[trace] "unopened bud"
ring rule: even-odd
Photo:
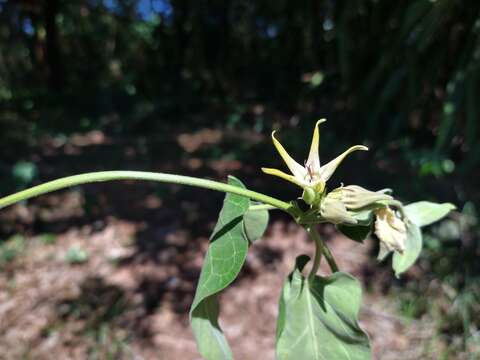
[[[376,219],[375,224],[375,233],[380,240],[386,251],[397,251],[401,253],[405,250],[406,234],[406,227],[404,222],[399,218],[395,214],[389,207],[386,207],[375,210]]]
[[[357,224],[357,220],[347,211],[347,209],[341,199],[341,194],[333,191],[328,193],[321,203],[320,209],[320,213],[322,217],[331,222],[335,224]]]
[[[357,210],[359,209],[383,200],[393,200],[392,196],[389,195],[382,191],[375,192],[356,185],[351,185],[343,187],[334,190],[331,192],[337,192],[341,194],[341,200],[345,205],[347,209],[352,210]]]
[[[317,197],[317,194],[313,188],[309,187],[305,187],[302,196],[302,198],[305,202],[306,203],[310,205],[314,204],[315,201]]]

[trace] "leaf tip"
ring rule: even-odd
[[[446,203],[447,208],[448,206],[449,211],[457,210],[457,209],[456,205],[455,205],[451,203]]]

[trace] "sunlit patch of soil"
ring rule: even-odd
[[[162,242],[162,249],[139,253],[135,236],[146,225],[130,221],[107,218],[103,227],[99,230],[93,225],[73,226],[68,230],[55,236],[54,241],[45,241],[41,236],[25,238],[26,247],[0,273],[0,357],[6,359],[83,359],[87,358],[150,359],[199,359],[188,321],[188,310],[208,239],[203,237],[195,238],[185,229],[152,229],[157,240]],[[231,344],[236,357],[240,359],[274,359],[274,345],[277,304],[282,283],[290,271],[298,254],[312,254],[313,247],[303,231],[293,224],[275,221],[264,238],[256,242],[249,253],[246,265],[239,279],[221,295],[221,324]],[[395,302],[380,294],[377,286],[371,285],[371,291],[364,293],[364,304],[361,311],[361,324],[370,335],[376,359],[428,359],[423,346],[432,336],[432,328],[428,322],[407,321],[395,314]],[[348,240],[334,233],[333,229],[327,227],[323,232],[339,262],[341,268],[368,282],[365,267],[376,265],[368,254],[374,242],[368,241],[363,245]],[[88,256],[86,260],[75,262],[68,255],[73,247],[82,249]],[[189,244],[200,245],[201,251],[193,251]],[[329,271],[323,263],[321,270],[326,275]]]

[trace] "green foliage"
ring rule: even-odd
[[[414,203],[410,204],[404,207],[404,210],[408,218],[413,222],[420,227],[427,226],[442,219],[449,213],[456,208],[453,204],[448,203],[440,204],[424,201]]]
[[[212,234],[195,295],[190,312],[191,324],[201,355],[207,359],[229,359],[234,358],[218,323],[219,307],[217,294],[235,280],[246,258],[249,243],[262,235],[265,230],[268,218],[263,211],[250,211],[246,217],[251,201],[245,197],[229,193],[224,200],[224,204],[219,216],[218,221]],[[233,177],[229,177],[229,184],[239,187],[246,188],[239,180]]]
[[[37,168],[35,164],[31,162],[21,161],[15,164],[12,169],[12,175],[19,186],[22,187],[28,186],[33,181],[37,174]]]
[[[302,165],[291,158],[272,133],[272,139],[278,151],[293,175],[289,175],[277,169],[261,168],[265,173],[278,176],[283,179],[300,186],[304,192],[307,187],[314,192],[314,198],[303,197],[304,202],[294,201],[288,202],[247,189],[239,179],[229,176],[228,184],[206,179],[172,174],[134,171],[102,171],[71,176],[51,181],[0,199],[0,208],[43,194],[68,187],[87,183],[126,179],[146,180],[193,186],[227,193],[216,225],[212,233],[190,312],[190,320],[200,354],[207,360],[233,359],[233,354],[221,329],[218,320],[220,310],[218,294],[236,279],[246,259],[249,246],[265,232],[269,220],[268,209],[278,209],[287,213],[305,229],[315,242],[315,254],[309,276],[305,277],[302,272],[309,259],[305,254],[297,258],[295,269],[290,275],[281,293],[276,338],[276,351],[278,359],[342,359],[363,360],[372,357],[368,336],[358,325],[358,316],[361,300],[361,289],[357,280],[350,275],[339,271],[333,255],[320,237],[316,225],[324,223],[336,224],[339,230],[355,241],[362,241],[374,227],[382,252],[393,252],[393,268],[397,277],[413,265],[419,256],[423,246],[421,228],[443,218],[456,207],[449,203],[439,204],[423,201],[406,206],[389,194],[391,190],[370,191],[357,185],[348,185],[329,191],[330,178],[344,158],[352,151],[368,149],[362,145],[352,147],[330,162],[321,166],[318,152],[319,144],[319,124],[326,120],[322,119],[316,123],[308,160]],[[68,249],[65,259],[68,263],[77,264],[88,261],[88,253],[78,245]],[[322,256],[325,257],[333,274],[325,277],[317,276]],[[471,298],[465,303],[472,303]]]
[[[15,235],[0,244],[0,270],[9,263],[13,261],[22,254],[26,247],[25,242],[25,238],[20,235]]]
[[[35,141],[35,135],[47,132],[59,133],[101,127],[103,115],[114,113],[122,114],[115,131],[135,130],[138,125],[154,126],[151,115],[161,114],[163,120],[195,127],[200,121],[188,116],[192,109],[207,113],[222,105],[228,108],[232,115],[219,116],[217,122],[237,127],[249,122],[251,114],[256,127],[262,129],[268,116],[249,113],[252,102],[298,113],[302,119],[318,112],[336,112],[352,121],[341,121],[342,131],[385,144],[390,141],[411,140],[411,147],[418,151],[435,146],[432,157],[450,159],[455,150],[461,150],[465,166],[471,170],[480,157],[477,148],[479,136],[477,92],[480,74],[477,57],[480,46],[479,4],[475,2],[414,0],[408,3],[357,1],[353,6],[348,2],[309,2],[299,5],[285,0],[263,3],[239,0],[226,3],[212,2],[206,8],[191,1],[169,1],[159,7],[136,0],[127,3],[117,1],[59,2],[58,6],[46,6],[42,3],[5,1],[0,8],[0,82],[1,113],[17,123],[27,124],[28,139]],[[436,161],[426,161],[420,172],[440,174]],[[0,136],[10,139],[14,130],[7,126]]]
[[[45,245],[51,245],[56,243],[57,239],[57,237],[53,234],[43,234],[38,238],[40,238],[40,242]]]
[[[454,205],[449,203],[439,204],[425,201],[415,202],[404,207],[405,214],[410,222],[407,222],[407,232],[406,247],[403,253],[395,253],[393,257],[393,268],[397,277],[413,265],[419,256],[423,246],[422,241],[422,235],[420,227],[427,226],[442,219],[455,209]]]
[[[425,276],[414,278],[404,286],[393,289],[394,297],[400,300],[401,308],[417,319],[429,319],[437,334],[440,339],[448,339],[448,350],[456,357],[470,355],[474,357],[480,352],[478,333],[480,326],[480,265],[478,259],[478,246],[474,241],[480,237],[480,231],[475,206],[471,203],[467,203],[464,207],[449,218],[424,230],[424,248],[422,252],[422,267],[425,271]]]
[[[246,235],[250,242],[253,242],[257,240],[262,237],[266,230],[268,225],[269,217],[269,210],[249,210],[244,215],[244,230]]]
[[[340,231],[340,232],[352,240],[359,242],[363,242],[363,240],[369,236],[372,228],[371,225],[364,226],[360,225],[346,225],[340,224],[335,227]]]
[[[397,277],[404,272],[413,265],[419,256],[422,249],[422,234],[420,229],[415,223],[407,224],[407,234],[404,253],[395,252],[393,256],[392,265],[394,270]]]
[[[81,264],[87,262],[89,258],[88,252],[84,249],[78,245],[72,245],[68,250],[65,256],[65,261],[71,264]]]
[[[361,302],[361,289],[358,281],[349,274],[338,272],[328,277],[317,276],[307,279],[301,273],[308,260],[308,256],[300,256],[297,260],[295,269],[289,277],[282,291],[280,300],[279,317],[277,327],[277,339],[276,348],[277,358],[282,360],[301,359],[313,359],[317,360],[330,359],[346,359],[359,360],[370,359],[371,353],[368,336],[358,325],[358,313]]]

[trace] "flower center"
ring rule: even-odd
[[[305,169],[307,170],[307,174],[304,179],[310,182],[313,182],[318,179],[318,175],[315,173],[313,165],[308,163],[305,160]]]

